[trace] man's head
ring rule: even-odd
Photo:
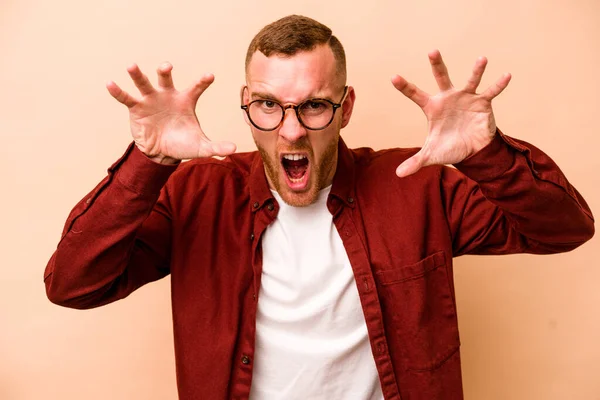
[[[242,91],[242,104],[249,106],[245,116],[264,162],[267,178],[272,189],[276,190],[286,203],[296,206],[309,205],[316,200],[319,191],[331,184],[337,165],[337,148],[340,129],[346,126],[351,116],[355,95],[352,87],[345,88],[346,82],[345,54],[342,45],[329,28],[309,18],[293,15],[281,19],[263,28],[250,43],[246,58],[246,85]],[[300,105],[297,111],[287,105]]]

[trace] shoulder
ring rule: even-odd
[[[209,181],[213,184],[220,181],[222,182],[241,181],[247,180],[250,175],[251,168],[257,157],[260,157],[258,151],[250,152],[236,153],[222,159],[214,158],[207,158],[190,160],[182,163],[177,170],[171,177],[170,184],[177,186],[183,185],[199,188]]]
[[[394,148],[375,150],[371,148],[363,147],[349,150],[353,153],[355,163],[362,166],[383,165],[388,163],[401,162],[415,154],[421,149],[419,148]]]
[[[452,166],[444,165],[435,165],[422,168],[416,173],[404,178],[398,178],[395,173],[398,166],[403,162],[418,152],[421,148],[393,148],[378,150],[374,150],[370,148],[358,148],[350,150],[353,157],[356,183],[360,187],[367,190],[375,190],[379,192],[383,190],[400,191],[407,191],[416,194],[424,191],[428,192],[441,190],[445,186],[461,185],[469,181],[465,175]]]
[[[397,167],[403,162],[417,153],[421,149],[416,147],[414,148],[392,148],[377,150],[370,148],[358,148],[349,150],[352,152],[356,169],[358,174],[365,173],[370,174],[389,173],[394,174]],[[431,166],[420,170],[417,174],[421,179],[425,176],[440,176],[440,170],[444,166]]]
[[[416,208],[424,204],[432,206],[436,204],[441,204],[437,199],[443,199],[449,193],[467,193],[472,190],[475,184],[453,166],[443,165],[433,165],[422,168],[414,174],[400,179],[395,173],[398,166],[403,162],[418,152],[421,148],[394,148],[375,151],[367,148],[351,149],[354,158],[355,170],[355,182],[357,190],[367,201],[362,203],[371,205],[376,212],[387,207],[391,204],[401,204]]]

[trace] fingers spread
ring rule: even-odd
[[[464,90],[471,93],[475,93],[477,88],[480,83],[487,64],[487,59],[484,57],[479,57],[476,62],[471,75],[466,85],[465,86]]]
[[[171,72],[173,67],[170,63],[166,62],[160,66],[157,70],[158,78],[158,83],[159,87],[166,90],[173,89],[173,82]]]
[[[400,91],[407,97],[417,104],[419,107],[423,108],[427,103],[429,99],[429,95],[402,77],[397,75],[392,78],[392,83],[396,89]]]
[[[147,95],[152,94],[155,90],[151,84],[146,76],[144,75],[136,64],[134,64],[127,68],[127,70],[134,83],[139,90],[142,95]]]
[[[433,74],[440,90],[447,90],[452,88],[453,86],[449,77],[447,69],[438,50],[435,50],[429,53],[429,58],[432,69]]]
[[[214,80],[214,76],[211,74],[206,74],[186,91],[191,95],[193,100],[197,101],[200,96],[212,83]]]
[[[112,97],[114,97],[116,100],[130,108],[136,105],[139,102],[131,96],[120,88],[117,84],[112,81],[108,81],[106,85],[107,88]]]
[[[511,79],[511,73],[505,73],[496,83],[488,88],[482,95],[482,96],[490,101],[500,94],[508,85]]]

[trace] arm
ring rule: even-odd
[[[201,129],[195,113],[196,104],[200,96],[213,81],[213,75],[206,75],[185,91],[177,91],[173,85],[170,63],[158,68],[158,87],[154,88],[135,64],[127,69],[141,96],[138,100],[122,90],[113,81],[107,84],[108,91],[116,100],[128,107],[132,134],[135,145],[130,146],[125,156],[111,167],[108,175],[92,192],[76,205],[67,220],[60,243],[46,267],[44,277],[48,298],[55,303],[74,308],[89,308],[99,306],[122,298],[144,284],[161,278],[169,273],[171,230],[168,190],[163,187],[181,159],[186,159],[229,155],[235,151],[234,143],[210,141]]]
[[[476,92],[488,61],[483,57],[478,58],[468,83],[461,89],[456,89],[449,78],[447,69],[438,50],[429,54],[432,71],[441,92],[434,95],[428,94],[398,75],[391,80],[394,86],[422,109],[428,120],[429,130],[423,149],[399,165],[396,172],[399,177],[407,176],[428,165],[453,164],[464,174],[450,168],[443,168],[441,180],[449,225],[453,236],[454,254],[500,254],[522,252],[547,253],[571,250],[591,238],[594,233],[593,217],[589,208],[582,197],[569,183],[556,164],[545,154],[530,144],[505,136],[497,129],[491,103],[507,86],[511,78],[510,74],[504,74],[496,83],[480,94]]]
[[[453,239],[453,252],[455,256],[466,254],[494,254],[525,253],[546,254],[572,250],[591,238],[594,233],[594,221],[591,211],[583,198],[567,180],[558,167],[547,155],[532,145],[506,136],[499,132],[495,139],[487,146],[469,159],[455,165],[459,171],[449,168],[443,168],[442,189],[446,206],[446,212]]]
[[[110,168],[108,176],[90,193],[76,205],[67,219],[60,243],[47,266],[44,275],[47,296],[53,303],[72,308],[88,308],[100,306],[125,297],[144,284],[161,278],[169,273],[170,243],[170,209],[166,190],[159,196],[162,187],[176,167],[158,164],[148,159],[134,146],[130,146],[126,154]]]

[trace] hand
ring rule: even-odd
[[[436,50],[428,54],[434,76],[441,91],[435,95],[430,95],[398,75],[392,78],[393,85],[422,109],[428,120],[428,135],[424,145],[419,152],[405,161],[397,168],[396,173],[401,178],[415,173],[424,166],[440,164],[453,164],[458,163],[471,156],[491,142],[496,133],[496,126],[490,102],[506,88],[511,78],[510,74],[504,74],[496,83],[480,94],[475,93],[487,64],[486,57],[480,57],[476,62],[471,76],[464,88],[459,90],[454,88],[449,78],[447,69],[439,52]]]
[[[158,88],[155,89],[137,65],[133,64],[127,70],[133,81],[142,95],[141,99],[134,98],[113,82],[108,82],[106,86],[109,92],[115,99],[129,108],[131,132],[136,145],[143,153],[154,161],[160,163],[177,163],[179,160],[215,156],[225,156],[235,152],[236,146],[229,142],[211,142],[204,133],[201,128],[195,112],[195,107],[200,96],[214,80],[213,76],[209,74],[205,75],[193,85],[184,91],[178,91],[174,88],[171,73],[173,66],[166,62],[158,68]]]

